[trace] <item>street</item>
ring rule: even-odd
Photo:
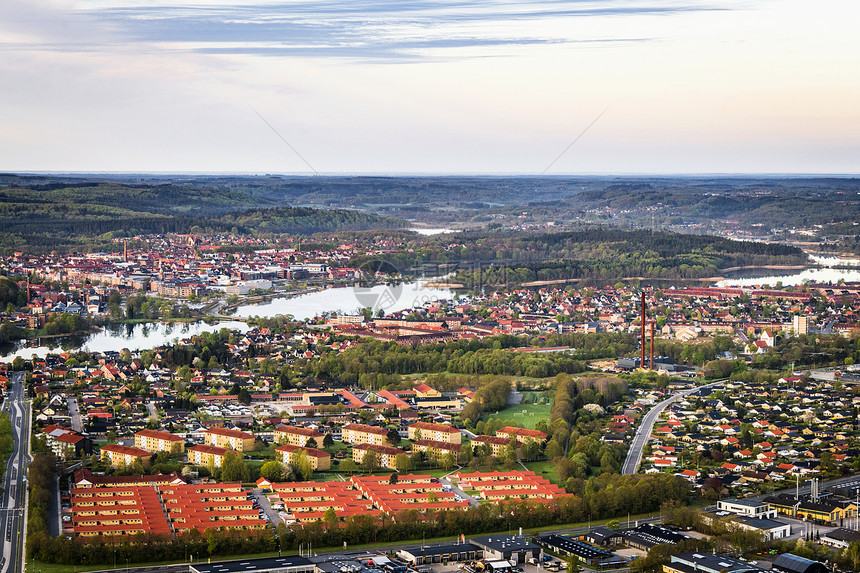
[[[710,388],[720,385],[724,381],[718,381],[702,386],[677,392],[670,397],[655,405],[642,419],[628,451],[628,453],[622,468],[622,474],[631,475],[637,473],[642,457],[643,448],[647,443],[650,438],[656,420],[666,407],[680,397],[689,395],[703,389]]]
[[[70,416],[72,430],[79,432],[83,432],[82,422],[77,401],[75,397],[67,397],[67,405]]]
[[[13,372],[10,377],[11,384],[5,404],[5,411],[9,414],[13,429],[14,447],[12,454],[7,462],[6,472],[3,478],[3,492],[0,501],[0,539],[3,549],[0,559],[0,573],[17,573],[23,570],[23,550],[25,523],[24,509],[26,502],[26,472],[30,459],[27,453],[29,442],[29,402],[25,402],[25,391],[23,386],[24,372]]]

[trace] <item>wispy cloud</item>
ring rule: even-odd
[[[99,22],[111,34],[110,45],[142,50],[145,46],[202,53],[354,58],[398,61],[446,54],[457,48],[493,48],[553,44],[599,44],[650,40],[649,36],[632,37],[628,34],[587,33],[579,25],[566,30],[563,23],[585,18],[639,15],[665,15],[699,11],[731,9],[733,1],[717,3],[711,0],[544,0],[525,2],[503,0],[395,2],[374,0],[338,1],[316,0],[246,4],[213,0],[208,2],[190,2],[179,5],[164,2],[110,1],[78,11],[91,22]],[[71,45],[82,52],[94,49],[93,44],[82,39]],[[45,42],[37,48],[46,50],[63,49],[63,43]]]

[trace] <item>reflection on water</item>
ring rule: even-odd
[[[292,314],[298,321],[319,316],[326,312],[354,314],[364,308],[368,307],[389,313],[424,305],[424,303],[451,299],[455,293],[449,289],[426,287],[423,281],[393,285],[378,285],[370,288],[354,287],[346,287],[334,288],[298,296],[277,298],[265,303],[237,307],[236,315],[242,317],[258,316],[263,317]]]
[[[233,330],[245,331],[249,328],[244,322],[232,321],[209,324],[201,321],[192,323],[152,323],[120,324],[104,327],[100,332],[85,336],[72,336],[38,339],[0,346],[0,357],[4,361],[10,361],[19,356],[28,359],[34,355],[43,357],[50,352],[72,352],[82,348],[92,352],[120,351],[124,349],[135,350],[143,350],[170,343],[175,339],[185,338],[205,332],[212,332],[225,328]]]
[[[834,284],[841,280],[845,282],[855,282],[860,281],[860,269],[809,268],[799,271],[792,271],[788,274],[775,275],[773,270],[763,269],[751,269],[730,273],[726,279],[716,282],[714,286],[721,287],[767,285],[774,287],[779,281],[784,286],[795,286],[807,283],[829,283]]]

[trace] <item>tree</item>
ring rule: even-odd
[[[237,397],[237,401],[242,404],[248,406],[251,402],[251,396],[248,390],[244,388],[241,388],[238,393]]]
[[[441,465],[446,471],[451,469],[455,462],[453,454],[451,452],[447,452],[442,456],[440,461]]]
[[[558,442],[554,438],[549,441],[545,449],[545,453],[547,457],[550,461],[555,460],[555,459],[564,455],[564,451]]]
[[[350,474],[354,473],[358,470],[358,466],[353,459],[349,458],[340,463],[340,469],[345,472]]]
[[[579,560],[574,556],[572,555],[567,558],[566,573],[580,573],[581,569],[582,569]]]
[[[406,473],[410,471],[412,467],[412,462],[410,458],[407,454],[403,453],[397,455],[395,459],[395,465],[398,473]]]
[[[307,440],[305,447],[317,449],[319,447],[315,438],[312,437]]]
[[[329,506],[325,512],[323,518],[327,529],[331,529],[332,527],[336,526],[339,521],[339,519],[334,508]]]
[[[378,457],[376,452],[371,449],[365,450],[362,460],[362,465],[366,471],[372,473],[374,469],[378,469]]]
[[[293,463],[296,467],[297,472],[301,480],[306,481],[312,477],[313,471],[313,464],[306,452],[300,450],[297,455],[292,459],[294,459]]]
[[[393,447],[400,443],[401,439],[398,429],[390,428],[387,433],[387,440]]]
[[[394,485],[396,484],[398,479],[397,476],[397,472],[393,473],[389,476],[389,485]]]
[[[330,434],[326,433],[324,438],[323,439],[323,448],[328,448],[334,445],[334,441]]]
[[[228,451],[224,456],[221,469],[221,480],[227,482],[245,482],[250,480],[250,469],[242,459],[242,454],[238,452]]]
[[[271,461],[264,463],[260,469],[260,476],[272,482],[277,482],[283,480],[283,467],[281,463],[277,461]]]

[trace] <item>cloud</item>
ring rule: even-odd
[[[734,2],[714,3],[710,0],[541,0],[534,2],[513,2],[504,0],[400,2],[361,0],[346,2],[315,0],[291,3],[277,2],[246,5],[238,2],[190,2],[179,5],[163,2],[109,1],[59,12],[68,18],[85,19],[90,26],[97,22],[102,28],[101,37],[114,48],[133,50],[159,49],[202,53],[304,57],[332,57],[399,61],[418,58],[447,57],[453,49],[493,48],[551,44],[596,44],[650,40],[649,36],[633,37],[626,33],[584,32],[581,26],[565,28],[562,23],[585,18],[676,14],[690,12],[730,9]],[[48,51],[70,49],[86,52],[100,49],[89,34],[69,35],[65,25],[56,30],[44,30],[46,39],[29,43],[30,48]],[[6,44],[9,49],[25,49],[27,42]]]

